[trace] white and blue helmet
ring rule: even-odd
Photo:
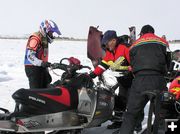
[[[43,35],[44,36],[48,38],[48,42],[51,43],[52,43],[54,38],[55,38],[54,34],[57,34],[58,36],[62,34],[61,33],[56,23],[51,20],[46,20],[42,22],[41,22],[40,26],[40,30]]]

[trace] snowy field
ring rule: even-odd
[[[0,56],[0,107],[3,107],[8,109],[13,112],[14,106],[14,102],[11,97],[12,93],[21,88],[29,88],[28,85],[28,80],[25,74],[24,70],[24,66],[23,64],[24,60],[25,48],[27,40],[16,40],[0,39],[0,51],[1,49]],[[91,61],[87,58],[87,42],[73,41],[55,41],[50,45],[49,60],[52,63],[57,62],[61,59],[65,57],[70,57],[72,56],[77,58],[81,60],[82,65],[88,65],[92,67]],[[107,130],[106,131],[105,126],[107,123],[101,128],[91,129],[86,130],[83,132],[84,134],[97,133],[108,134],[112,132],[112,130]],[[170,44],[170,47],[172,51],[176,49],[180,49],[180,44]],[[54,81],[58,79],[58,78],[51,70],[50,74],[51,73],[53,80]]]

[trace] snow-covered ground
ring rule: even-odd
[[[14,102],[11,97],[12,93],[21,88],[29,88],[28,85],[28,81],[24,71],[24,64],[23,66],[25,50],[27,40],[16,40],[0,39],[0,92],[0,107],[3,107],[8,109],[13,112],[14,106]],[[88,65],[92,67],[91,61],[87,58],[87,42],[73,41],[54,41],[50,46],[50,50],[49,61],[53,63],[55,62],[59,62],[59,60],[65,57],[70,57],[72,56],[80,59],[82,64],[84,65]],[[87,130],[89,131],[84,131],[84,134],[96,133],[100,133],[107,134],[113,132],[109,130],[107,131],[103,126],[102,128],[92,129]],[[170,47],[172,51],[176,49],[180,49],[180,44],[171,44]],[[53,82],[59,78],[52,72],[50,72],[53,78]]]

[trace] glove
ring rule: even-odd
[[[128,70],[128,66],[125,66],[121,65],[125,62],[125,58],[123,57],[119,57],[115,62],[110,65],[110,69],[114,71],[117,70]]]
[[[115,63],[114,63],[110,65],[110,69],[113,71],[117,70],[120,65],[119,65]]]
[[[41,65],[42,67],[46,68],[51,66],[51,63],[49,62],[42,62]]]
[[[92,79],[96,78],[98,76],[93,72],[92,71],[89,75]]]

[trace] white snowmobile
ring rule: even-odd
[[[61,80],[59,80],[53,84],[50,88],[40,89],[20,89],[15,92],[12,96],[16,103],[15,110],[11,113],[6,109],[1,108],[0,118],[0,133],[43,133],[47,132],[51,133],[76,134],[81,133],[81,130],[85,128],[95,127],[99,126],[103,123],[110,119],[112,115],[114,104],[114,90],[118,85],[116,79],[110,76],[107,81],[107,76],[102,78],[104,80],[104,84],[100,83],[96,84],[92,80],[87,73],[77,73],[77,69],[78,70],[85,68],[90,68],[87,66],[83,66],[80,64],[71,63],[70,65],[62,63],[64,60],[68,60],[68,58],[64,58],[58,63],[52,64],[52,69],[60,69],[65,71],[62,76]]]

